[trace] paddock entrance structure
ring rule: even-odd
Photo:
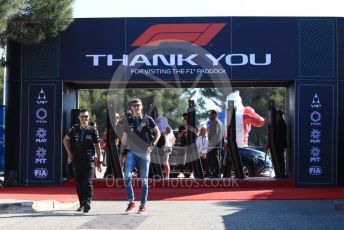
[[[289,154],[292,158],[293,170],[293,179],[295,186],[342,186],[344,181],[344,149],[342,144],[344,132],[343,121],[344,97],[339,96],[344,92],[344,18],[275,17],[195,17],[193,18],[114,18],[76,19],[68,29],[57,37],[47,40],[36,46],[23,46],[13,43],[8,44],[7,52],[6,113],[6,155],[5,172],[7,176],[18,174],[20,185],[60,185],[62,180],[62,137],[71,120],[70,111],[78,106],[78,88],[110,88],[113,84],[117,87],[162,87],[166,84],[178,87],[194,87],[198,85],[235,84],[250,86],[277,85],[288,87],[288,108]]]

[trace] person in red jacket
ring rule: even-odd
[[[234,105],[236,109],[236,137],[237,145],[239,148],[248,147],[248,141],[249,133],[251,130],[251,126],[259,127],[263,126],[265,122],[264,118],[255,112],[253,108],[249,106],[245,106],[242,104],[242,100],[239,94],[239,91],[235,91],[227,96],[227,100],[226,101],[232,100],[234,101]]]

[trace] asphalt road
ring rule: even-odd
[[[147,204],[148,213],[144,215],[134,214],[127,215],[124,212],[127,202],[123,201],[97,201],[92,203],[92,208],[89,214],[84,214],[76,212],[77,204],[66,209],[51,211],[36,211],[32,209],[20,210],[4,210],[0,211],[0,229],[116,229],[137,229],[150,230],[159,229],[163,230],[176,229],[261,229],[332,229],[343,229],[344,223],[344,201],[270,201],[152,201]]]

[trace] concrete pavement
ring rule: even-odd
[[[104,229],[141,229],[146,230],[162,229],[166,230],[173,229],[288,229],[343,229],[344,223],[344,216],[343,201],[339,200],[308,201],[293,201],[269,200],[259,201],[150,201],[147,205],[148,214],[144,215],[135,214],[127,215],[124,212],[127,202],[125,201],[98,201],[92,202],[92,208],[89,214],[85,214],[74,211],[78,205],[74,203],[69,206],[52,209],[44,211],[33,210],[0,210],[0,229]]]

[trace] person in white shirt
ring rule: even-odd
[[[169,127],[170,126],[166,127],[165,141],[164,152],[163,163],[164,167],[165,177],[167,179],[169,179],[170,172],[169,157],[169,156],[172,152],[172,148],[174,145],[176,141],[176,139],[171,128]]]
[[[166,117],[160,115],[158,110],[156,108],[156,112],[157,116],[154,120],[161,134],[161,136],[157,144],[157,147],[160,148],[164,147],[165,143],[166,128],[169,127],[168,120]]]
[[[197,150],[201,160],[203,170],[207,173],[208,172],[208,168],[207,161],[206,159],[208,150],[209,142],[207,135],[207,128],[205,127],[201,127],[200,131],[200,135],[196,140]]]

